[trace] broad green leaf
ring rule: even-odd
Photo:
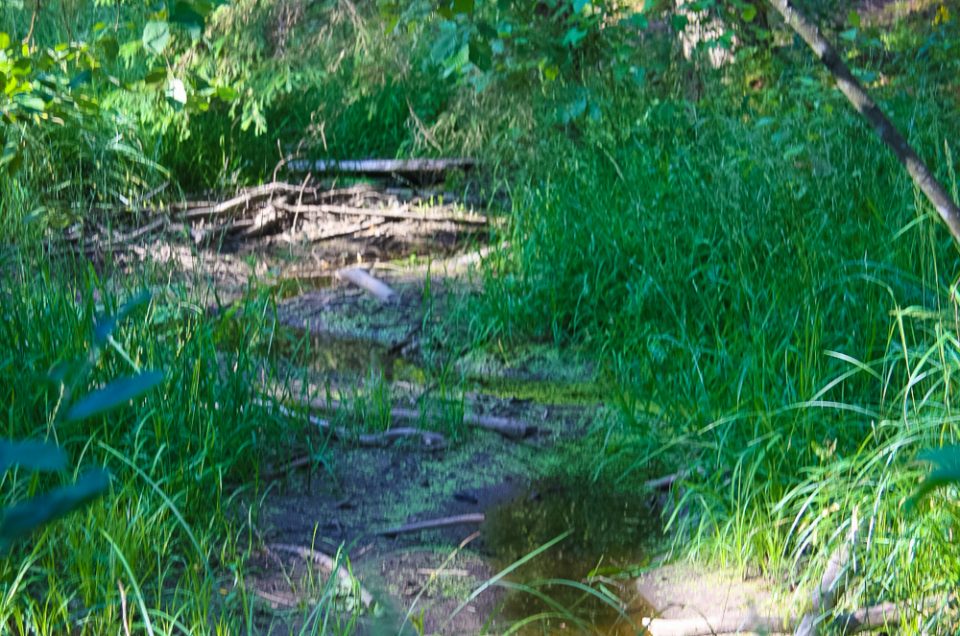
[[[92,78],[92,72],[89,70],[83,70],[75,75],[69,82],[69,87],[72,91],[81,86],[90,82]]]
[[[857,36],[858,31],[855,27],[844,31],[839,34],[840,38],[841,38],[847,41],[855,41]]]
[[[627,20],[627,23],[634,28],[641,30],[646,30],[649,26],[649,20],[646,15],[640,12],[633,12]]]
[[[933,469],[927,477],[920,485],[914,495],[907,503],[907,510],[911,509],[930,492],[942,486],[953,483],[960,484],[960,446],[949,446],[938,449],[924,451],[917,456],[919,461],[932,463]]]
[[[577,15],[583,13],[584,9],[591,4],[590,0],[572,0],[572,9],[574,14]]]
[[[103,494],[109,488],[109,475],[105,470],[98,469],[90,471],[79,477],[73,485],[57,488],[49,492],[0,511],[0,541],[6,544],[29,533],[41,526],[67,514],[85,505]]]
[[[475,9],[475,0],[452,0],[452,10],[454,14],[468,15],[473,13]]]
[[[861,24],[861,18],[858,12],[852,9],[848,14],[847,19],[849,24],[855,29],[860,28]]]
[[[125,303],[118,309],[116,314],[105,316],[97,320],[94,327],[94,341],[99,346],[103,346],[115,329],[117,325],[130,315],[130,313],[139,307],[149,302],[151,297],[149,290],[144,290]]]
[[[672,28],[676,31],[683,31],[686,27],[688,23],[688,19],[685,15],[679,14],[671,14],[671,24]]]
[[[29,58],[24,57],[17,60],[13,65],[10,74],[14,76],[27,76],[32,70],[32,64]]]
[[[742,11],[742,16],[745,22],[752,22],[756,18],[757,14],[757,8],[752,5],[746,5]]]
[[[8,49],[11,43],[11,39],[9,35],[5,32],[0,31],[0,50],[4,50]]]
[[[158,385],[163,380],[163,375],[156,371],[148,371],[135,376],[125,377],[114,380],[102,388],[83,397],[72,406],[67,415],[67,420],[81,420],[96,415],[104,413],[144,394]]]
[[[142,38],[142,42],[145,49],[149,52],[159,55],[163,53],[167,46],[170,39],[169,24],[164,21],[149,21],[144,28]]]
[[[30,94],[16,96],[17,103],[23,108],[29,111],[39,113],[44,111],[46,103],[40,96]]]
[[[37,441],[20,441],[0,440],[0,474],[11,467],[17,465],[33,471],[52,472],[62,470],[66,467],[66,454],[55,444]]]
[[[575,47],[586,37],[587,33],[586,31],[573,26],[566,33],[561,43],[565,46]]]

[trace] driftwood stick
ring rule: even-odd
[[[375,433],[355,435],[345,428],[334,426],[327,420],[311,415],[307,415],[307,419],[311,424],[328,433],[334,438],[343,441],[354,441],[361,446],[372,447],[380,447],[385,446],[398,439],[419,437],[423,447],[432,450],[438,450],[446,447],[446,440],[442,434],[435,432],[406,427],[398,428],[392,428],[380,433]],[[298,414],[280,404],[276,404],[272,406],[285,417],[298,418]],[[288,468],[295,468],[306,465],[311,461],[307,458],[301,458],[285,465]],[[271,408],[269,404],[262,400],[258,400],[254,403],[264,408]]]
[[[486,516],[482,513],[469,513],[458,515],[410,523],[404,525],[379,532],[378,534],[385,536],[395,536],[400,534],[465,524],[480,524],[484,522]]]
[[[816,56],[836,79],[837,86],[859,113],[868,121],[882,141],[890,148],[907,171],[915,184],[924,194],[947,226],[956,242],[960,242],[960,209],[916,152],[895,126],[872,99],[815,24],[793,6],[791,0],[770,0],[771,5],[781,14],[787,23],[808,45]]]
[[[363,289],[382,302],[388,304],[395,302],[399,297],[396,291],[380,280],[372,276],[364,269],[357,267],[340,269],[336,272],[336,276],[341,279],[351,283]]]
[[[299,556],[313,563],[323,571],[328,574],[336,573],[344,591],[358,590],[361,603],[365,608],[369,608],[373,602],[373,597],[350,573],[344,566],[328,555],[317,550],[290,544],[271,544],[267,546],[271,550],[285,552]]]
[[[536,431],[536,427],[529,425],[525,422],[513,419],[495,416],[465,413],[463,417],[463,424],[492,431],[511,439],[523,439]],[[418,421],[421,417],[421,412],[415,409],[396,407],[391,409],[391,416],[393,420]],[[335,411],[343,407],[338,401],[314,400],[303,405],[313,408],[326,411]]]
[[[790,634],[802,622],[793,617],[760,616],[754,613],[746,612],[713,617],[701,617],[686,619],[642,619],[642,625],[650,636],[708,636],[749,632],[773,634]],[[846,636],[850,636],[875,629],[896,627],[902,620],[908,608],[907,604],[900,604],[888,602],[846,613],[838,614],[832,623],[837,633]]]
[[[245,190],[235,197],[217,204],[189,209],[179,214],[178,218],[186,220],[212,217],[228,213],[238,208],[245,207],[255,201],[281,193],[297,193],[301,190],[299,186],[278,182],[271,183]]]
[[[448,222],[472,225],[488,225],[488,219],[484,215],[431,212],[415,212],[404,206],[393,208],[362,208],[343,205],[325,204],[306,204],[298,205],[277,201],[274,205],[279,209],[295,214],[330,214],[346,216],[355,216],[376,217],[427,222]]]
[[[855,510],[850,523],[850,528],[846,537],[830,556],[820,582],[813,592],[811,609],[804,615],[794,631],[794,636],[816,636],[825,617],[832,613],[846,586],[850,558],[859,528],[858,516]]]
[[[308,171],[320,174],[339,173],[349,173],[367,175],[387,175],[396,174],[405,175],[428,174],[432,173],[439,174],[455,169],[468,170],[476,166],[476,161],[468,158],[458,158],[454,159],[418,159],[396,160],[379,159],[359,160],[294,160],[287,163],[287,169],[294,172],[304,172]]]
[[[535,429],[524,422],[508,418],[494,416],[465,413],[463,417],[463,423],[469,426],[486,429],[495,432],[512,439],[521,439],[531,434]],[[400,408],[391,409],[391,414],[394,419],[413,420],[419,420],[421,416],[420,411],[414,409]]]

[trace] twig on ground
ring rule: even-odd
[[[348,216],[380,217],[384,218],[410,220],[428,222],[448,222],[472,225],[488,225],[488,218],[482,215],[432,212],[420,212],[412,211],[405,206],[393,208],[364,208],[331,204],[310,204],[296,205],[277,200],[274,205],[278,208],[293,214],[330,214]]]
[[[378,534],[389,537],[401,534],[465,524],[479,524],[484,522],[486,516],[482,513],[468,513],[466,514],[451,516],[411,523],[379,532]]]
[[[271,182],[271,183],[245,190],[235,197],[226,201],[209,206],[188,209],[178,215],[178,219],[187,220],[213,217],[228,213],[242,207],[245,207],[258,200],[282,193],[286,194],[299,192],[301,187],[281,182]]]
[[[280,551],[297,555],[313,563],[328,574],[336,573],[343,589],[347,591],[353,590],[355,585],[359,592],[359,597],[363,606],[368,609],[373,603],[373,597],[350,573],[345,567],[330,556],[317,550],[290,544],[268,544],[267,548],[276,551]]]
[[[370,447],[382,447],[398,439],[419,437],[424,448],[431,450],[438,450],[446,447],[446,440],[442,434],[408,427],[388,429],[380,433],[372,433],[355,435],[345,428],[334,426],[327,420],[308,414],[307,419],[313,425],[327,432],[337,439],[343,441],[354,441],[361,446]],[[274,404],[273,408],[286,417],[296,418],[300,415],[280,404]],[[308,464],[307,458],[300,458],[284,465],[289,468],[295,468]],[[264,408],[271,408],[270,404],[263,400],[258,400],[254,403]],[[274,470],[271,474],[279,472]]]
[[[373,159],[367,160],[298,160],[290,161],[287,165],[287,169],[294,172],[312,171],[319,174],[334,173],[349,173],[371,175],[422,175],[426,174],[439,175],[453,169],[467,170],[476,166],[476,160],[467,158],[457,158],[455,159],[418,159],[396,160]]]

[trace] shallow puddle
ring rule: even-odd
[[[515,634],[569,633],[634,634],[641,630],[629,618],[641,609],[623,572],[646,564],[645,547],[650,546],[658,533],[657,516],[636,493],[615,492],[605,485],[594,484],[585,476],[581,479],[550,479],[537,483],[521,496],[488,512],[484,532],[485,544],[493,554],[494,565],[499,569],[507,568],[555,538],[569,531],[566,538],[513,571],[506,577],[511,590],[504,603],[497,622],[504,627],[530,621]]]

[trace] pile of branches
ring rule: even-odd
[[[85,225],[77,225],[67,230],[66,239],[87,253],[120,250],[158,235],[173,234],[188,235],[197,246],[218,245],[255,239],[294,243],[299,242],[315,243],[332,239],[389,233],[390,226],[414,224],[452,226],[465,233],[481,229],[491,223],[487,216],[464,211],[449,193],[400,187],[379,187],[363,184],[342,188],[309,187],[280,182],[272,182],[261,186],[245,189],[226,201],[190,201],[149,210],[130,207],[123,210],[100,210],[108,213],[109,226],[101,222]]]

